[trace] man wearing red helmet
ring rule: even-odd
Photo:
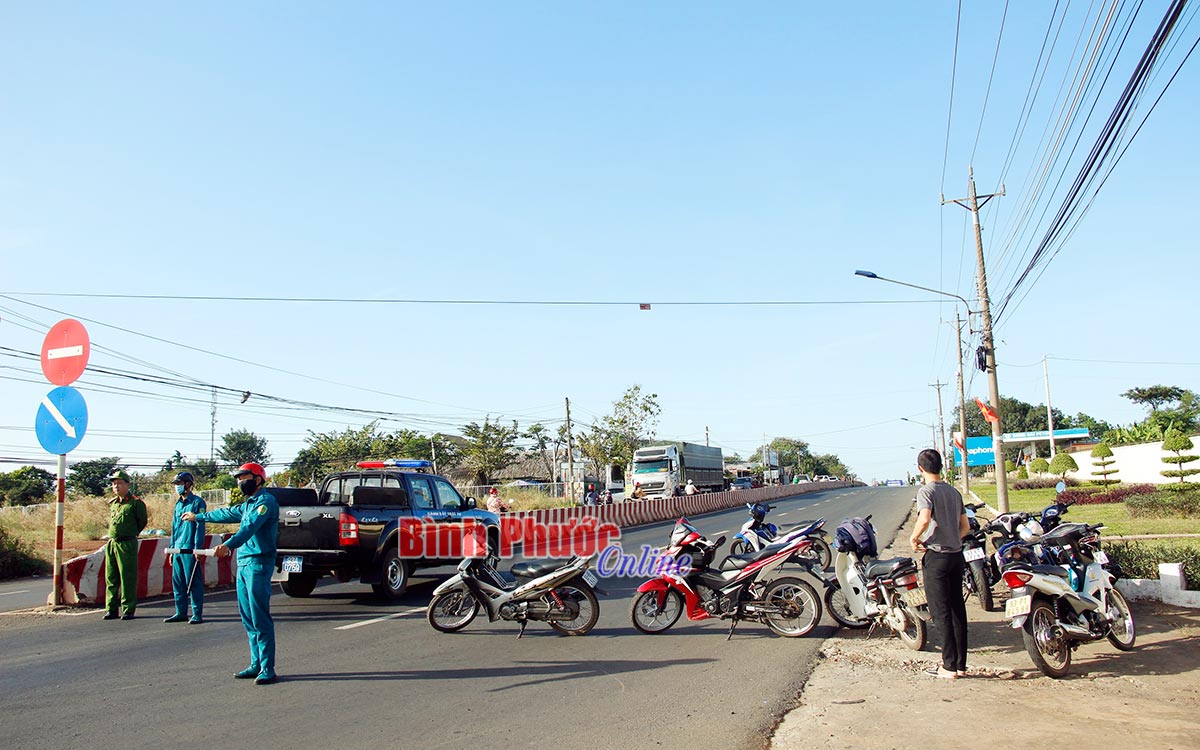
[[[256,686],[276,682],[274,625],[269,611],[271,588],[271,577],[275,568],[279,511],[276,499],[263,489],[266,479],[265,471],[259,463],[244,464],[232,473],[245,499],[242,504],[205,512],[182,514],[183,521],[197,520],[212,523],[239,523],[239,530],[214,549],[217,557],[229,556],[232,549],[238,549],[238,566],[237,589],[240,616],[248,637],[251,654],[251,665],[234,675],[238,679],[254,678]]]

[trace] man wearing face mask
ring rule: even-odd
[[[205,545],[205,523],[201,521],[184,521],[181,516],[185,513],[203,513],[206,509],[206,503],[202,498],[192,493],[194,478],[190,472],[184,471],[175,475],[174,484],[177,500],[174,508],[171,547],[181,551],[172,557],[172,583],[175,605],[175,614],[165,619],[166,624],[187,621],[188,602],[190,598],[192,614],[190,624],[200,624],[202,620],[204,586],[202,577],[197,570],[197,560],[192,551]]]
[[[238,679],[254,679],[257,686],[275,683],[275,642],[273,621],[269,611],[272,575],[276,558],[279,510],[276,499],[263,489],[267,478],[261,464],[249,462],[232,472],[245,499],[242,504],[200,513],[186,512],[181,515],[182,521],[206,521],[212,523],[239,523],[239,530],[213,550],[217,557],[229,556],[232,549],[238,549],[237,591],[240,616],[248,637],[251,655],[251,665],[234,675]]]

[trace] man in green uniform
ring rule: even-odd
[[[256,685],[268,685],[276,682],[275,663],[275,639],[273,621],[270,614],[271,579],[276,561],[279,508],[274,496],[264,489],[266,478],[265,470],[260,464],[249,462],[232,472],[245,499],[241,504],[199,513],[185,512],[180,515],[183,522],[198,521],[212,523],[239,523],[239,530],[214,549],[216,557],[228,557],[233,549],[237,549],[237,591],[239,612],[250,646],[251,664],[233,676],[239,679],[254,679]]]
[[[118,596],[123,621],[135,618],[138,570],[138,536],[148,523],[147,506],[130,491],[130,476],[124,470],[118,470],[108,477],[115,497],[110,502],[110,523],[108,533],[109,538],[105,550],[106,578],[106,613],[103,619],[112,620],[118,618]]]

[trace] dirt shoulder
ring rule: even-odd
[[[969,599],[969,677],[945,681],[923,673],[924,668],[940,663],[940,633],[931,626],[927,645],[920,653],[909,650],[897,638],[878,632],[868,640],[865,632],[842,629],[824,643],[811,677],[774,733],[770,746],[774,750],[817,750],[839,748],[882,748],[924,750],[963,747],[981,741],[1042,738],[1060,747],[1083,741],[1119,747],[1154,748],[1200,748],[1200,610],[1134,603],[1138,646],[1130,653],[1120,652],[1105,641],[1083,645],[1074,652],[1070,676],[1057,681],[1040,675],[1025,652],[1020,631],[1012,630],[1002,616],[1006,592],[997,596],[997,611],[984,613],[975,598]],[[912,555],[907,539],[912,526],[906,525],[883,556]]]

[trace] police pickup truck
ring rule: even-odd
[[[430,461],[392,459],[358,462],[357,470],[334,473],[324,479],[320,489],[269,489],[280,505],[275,581],[279,581],[285,594],[294,597],[309,597],[320,577],[330,575],[345,583],[357,578],[385,598],[399,598],[406,592],[413,569],[456,563],[462,558],[449,556],[454,549],[432,545],[413,554],[413,528],[432,528],[449,536],[465,534],[468,526],[485,528],[490,549],[499,548],[499,517],[477,508],[474,498],[463,498],[445,478],[428,472]]]

